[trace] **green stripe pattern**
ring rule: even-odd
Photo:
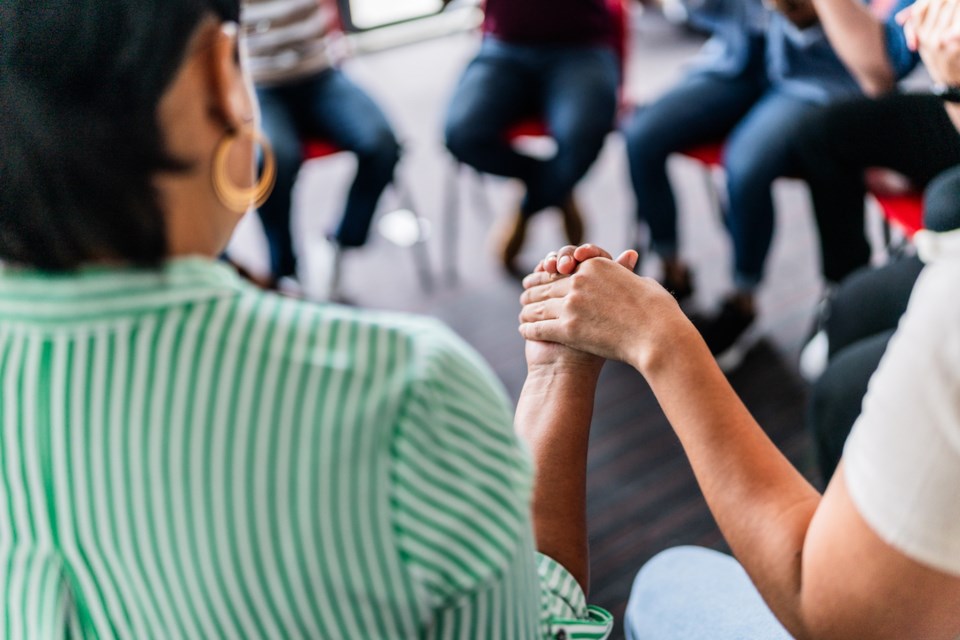
[[[528,457],[516,442],[503,389],[480,358],[443,326],[432,320],[288,300],[248,288],[223,264],[194,258],[171,261],[162,271],[91,268],[65,276],[4,268],[0,274],[0,638],[604,638],[613,626],[608,613],[588,607],[576,582],[559,564],[534,552],[529,513],[532,475]]]

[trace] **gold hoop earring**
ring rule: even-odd
[[[267,199],[273,190],[276,178],[276,169],[275,158],[269,141],[263,133],[252,126],[246,126],[238,130],[227,132],[217,145],[213,162],[212,180],[215,193],[222,204],[233,212],[242,213],[251,208],[259,208]],[[249,134],[260,146],[262,155],[262,171],[259,181],[251,187],[239,187],[232,182],[227,169],[230,146],[245,134]]]

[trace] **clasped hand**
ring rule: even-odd
[[[636,251],[626,251],[614,261],[608,252],[592,244],[578,247],[568,246],[549,254],[523,282],[525,290],[521,296],[520,333],[530,343],[558,343],[575,350],[608,359],[620,360],[635,367],[643,373],[653,367],[668,344],[677,345],[685,332],[695,331],[672,296],[657,281],[635,275],[633,269],[638,258]]]
[[[960,85],[960,0],[919,0],[897,14],[897,21],[903,26],[908,45],[912,50],[919,51],[925,65],[934,81],[951,85]]]

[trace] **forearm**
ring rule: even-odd
[[[670,360],[646,366],[645,375],[684,448],[709,506],[731,548],[777,616],[796,637],[805,637],[800,611],[801,560],[805,536],[820,496],[779,451],[754,420],[730,386],[693,327],[684,327],[685,335],[677,335],[671,342]]]
[[[868,5],[858,0],[813,0],[822,26],[833,49],[867,95],[872,96],[880,95],[892,89],[896,80],[888,55],[884,26],[871,12]]]
[[[563,565],[576,579],[586,594],[589,588],[589,557],[585,509],[586,464],[590,423],[592,416],[597,374],[563,370],[535,370],[529,373],[518,403],[515,424],[519,436],[528,444],[534,458],[535,478],[532,511],[534,530],[538,550]]]

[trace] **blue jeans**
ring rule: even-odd
[[[773,616],[747,575],[734,558],[718,552],[698,547],[677,547],[660,553],[645,564],[636,577],[625,616],[625,632],[628,640],[788,640],[792,637]]]
[[[524,215],[530,215],[544,208],[562,204],[599,154],[606,135],[613,127],[616,112],[619,63],[610,47],[526,46],[508,44],[487,36],[475,59],[468,65],[456,89],[448,112],[445,130],[446,146],[458,160],[486,173],[520,179],[526,185],[526,194],[521,210]],[[540,160],[515,152],[504,135],[507,128],[523,118],[541,114],[557,146],[557,153],[549,160]]]
[[[383,113],[371,98],[336,69],[328,69],[305,79],[279,86],[257,88],[257,94],[261,109],[264,131],[272,143],[277,162],[277,182],[272,195],[259,211],[269,245],[272,274],[278,277],[295,274],[296,262],[290,227],[291,194],[302,160],[301,142],[308,137],[319,137],[357,155],[357,173],[349,192],[344,213],[333,237],[343,247],[357,247],[365,243],[380,194],[392,180],[394,168],[399,158],[399,144]]]
[[[666,172],[668,155],[699,144],[726,139],[724,162],[726,170],[729,208],[726,222],[733,241],[735,280],[739,288],[752,289],[760,282],[773,234],[774,214],[771,187],[775,179],[793,172],[796,160],[789,133],[803,115],[821,107],[770,88],[766,82],[761,68],[754,64],[748,72],[733,78],[704,74],[689,75],[676,87],[652,104],[641,108],[624,127],[631,179],[637,200],[637,216],[648,221],[654,249],[663,257],[672,258],[677,254],[677,214],[675,200]]]

